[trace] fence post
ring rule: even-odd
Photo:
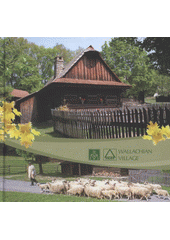
[[[137,136],[136,135],[135,130],[135,126],[134,113],[133,108],[132,110],[132,119],[133,133],[133,137]]]
[[[124,138],[124,124],[122,112],[120,109],[120,118],[122,130],[122,136],[120,137]]]
[[[163,126],[164,126],[163,113],[163,108],[160,107],[159,109],[160,113],[160,120],[159,118],[160,122],[160,127]]]
[[[135,114],[136,122],[137,136],[139,136],[139,122],[138,115],[138,111],[139,110],[135,109]]]
[[[8,172],[10,175],[10,165],[8,165]]]
[[[124,120],[125,124],[126,138],[128,137],[127,123],[127,117],[126,119],[127,114],[124,108]]]
[[[144,126],[143,124],[144,128],[144,134],[146,134],[147,124],[147,115],[146,110],[147,109],[143,108],[144,120],[144,124],[143,122]]]
[[[154,123],[157,122],[157,112],[155,108],[153,108],[153,119]]]
[[[130,138],[131,136],[131,123],[130,114],[130,110],[128,109],[127,113],[128,111],[128,122],[129,130],[128,128],[129,136]]]
[[[165,106],[166,116],[166,125],[170,125],[170,110],[166,107]]]
[[[141,132],[140,135],[143,136],[144,135],[143,128],[143,124],[142,113],[141,109],[139,109],[140,121]]]
[[[115,128],[116,138],[118,138],[117,127],[117,121],[116,116],[116,112],[114,110],[114,122]]]

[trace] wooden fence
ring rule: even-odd
[[[5,174],[15,174],[16,172],[25,173],[27,172],[27,165],[20,166],[16,167],[17,166],[6,165],[5,168],[2,166],[0,166],[0,174],[4,174],[2,173],[5,172]]]
[[[170,104],[166,104],[164,105],[148,105],[148,107],[140,108],[116,109],[101,111],[97,110],[89,111],[88,110],[84,111],[65,111],[51,110],[53,118],[54,126],[54,130],[59,132],[70,137],[76,138],[97,139],[122,138],[141,136],[146,133],[147,125],[150,121],[157,122],[159,126],[163,126],[170,125]]]
[[[164,171],[149,169],[151,170],[140,169],[142,170],[133,169],[129,169],[128,172],[128,180],[129,182],[140,183],[148,182],[156,184],[160,184],[164,186],[170,186],[170,174],[168,172],[164,172]]]

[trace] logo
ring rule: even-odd
[[[100,149],[89,149],[89,160],[100,160]]]
[[[104,160],[117,160],[117,149],[105,149],[104,148],[103,153]]]

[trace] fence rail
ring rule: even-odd
[[[7,174],[8,173],[9,174],[17,172],[15,171],[18,170],[16,171],[20,170],[22,172],[27,172],[27,165],[16,167],[17,166],[6,165],[5,168],[0,166],[0,173],[1,175],[4,171],[5,169],[5,174]]]
[[[170,174],[168,173],[161,172],[160,170],[129,170],[129,182],[139,183],[150,182],[148,183],[160,184],[166,186],[170,186]]]
[[[95,139],[122,138],[141,136],[145,134],[146,132],[147,125],[150,121],[155,122],[160,126],[170,125],[170,104],[165,104],[163,105],[149,105],[144,108],[139,107],[137,108],[115,109],[104,111],[100,110],[92,111],[87,110],[77,111],[60,111],[52,109],[51,111],[52,113],[54,125],[54,130],[59,132],[70,137],[79,138]]]

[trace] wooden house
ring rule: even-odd
[[[126,89],[130,88],[131,86],[120,81],[118,77],[110,68],[102,58],[99,52],[95,50],[91,45],[89,47],[76,56],[70,63],[64,66],[64,61],[62,57],[56,57],[54,65],[54,75],[43,88],[39,91],[29,95],[17,101],[18,110],[20,110],[22,114],[21,119],[21,123],[32,122],[41,122],[52,119],[51,110],[63,104],[67,104],[69,108],[73,109],[88,108],[102,108],[121,107],[121,97],[122,93],[126,91]]]
[[[11,101],[15,101],[20,99],[21,98],[28,96],[30,94],[26,91],[25,91],[17,89],[13,89],[13,90],[10,94],[12,97]]]

